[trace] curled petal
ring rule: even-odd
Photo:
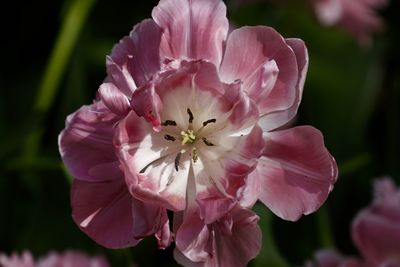
[[[273,132],[265,134],[265,148],[263,154],[258,163],[256,171],[260,181],[260,200],[277,215],[282,218],[288,220],[295,221],[303,214],[308,214],[313,212],[319,208],[323,203],[332,189],[337,177],[337,167],[334,160],[327,150],[324,145],[322,134],[314,128],[309,126],[302,126],[293,128],[286,130]]]
[[[99,95],[105,105],[112,111],[116,114],[121,116],[126,115],[129,111],[130,107],[128,98],[112,83],[104,83],[100,86],[99,91]]]
[[[114,114],[101,102],[97,102],[92,105],[82,107],[77,111],[66,119],[66,126],[59,136],[59,148],[61,156],[68,170],[73,177],[77,179],[91,181],[98,181],[112,179],[121,177],[118,160],[114,152],[114,147],[112,141],[114,133],[114,127],[118,122],[120,118]]]
[[[160,115],[160,111],[162,108],[162,103],[159,96],[155,91],[154,86],[150,83],[145,86],[135,91],[132,97],[131,104],[131,108],[135,111],[137,115],[145,118],[148,122],[152,124],[155,131],[159,131],[161,126]]]
[[[125,95],[130,98],[132,94],[137,87],[128,69],[127,61],[131,61],[133,57],[130,52],[131,41],[128,37],[124,37],[118,44],[114,46],[113,51],[111,56],[106,56],[106,64],[109,81],[113,82],[118,89]],[[126,60],[122,56],[126,54]],[[121,59],[118,58],[121,57]]]
[[[226,16],[226,8],[223,2],[218,0],[161,0],[159,4],[153,10],[152,15],[155,22],[164,30],[160,49],[163,56],[167,58],[176,59],[200,59],[209,61],[219,67],[223,52],[223,44],[226,38],[228,31],[228,22]]]
[[[308,69],[309,58],[307,49],[303,41],[299,39],[295,38],[290,38],[286,40],[287,45],[291,47],[296,57],[298,72],[298,79],[296,85],[295,95],[295,99],[292,105],[286,110],[281,112],[277,112],[271,113],[264,117],[260,118],[259,124],[265,131],[276,128],[276,121],[288,121],[292,119],[295,114],[296,114],[301,101],[304,86]]]

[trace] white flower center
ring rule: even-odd
[[[198,149],[196,145],[198,146],[198,142],[201,142],[207,146],[215,146],[215,144],[209,140],[204,135],[204,130],[208,125],[217,121],[215,118],[212,118],[202,122],[201,126],[196,129],[193,129],[193,122],[195,117],[191,109],[187,107],[187,113],[188,117],[187,120],[186,129],[173,129],[178,127],[176,121],[168,119],[162,123],[163,129],[161,132],[163,135],[165,140],[172,142],[170,143],[180,142],[181,149],[179,153],[175,156],[175,170],[178,171],[181,157],[184,152],[190,152],[193,163],[196,163],[198,159]]]

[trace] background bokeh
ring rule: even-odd
[[[129,33],[135,23],[150,16],[152,9],[158,1],[95,0],[7,1],[8,5],[2,9],[0,92],[0,251],[7,252],[29,249],[37,257],[51,250],[80,249],[92,254],[104,254],[114,266],[127,266],[134,261],[139,266],[176,266],[172,256],[172,247],[164,251],[157,250],[155,240],[148,238],[132,249],[110,250],[98,246],[77,228],[72,221],[69,203],[69,188],[71,180],[63,167],[58,151],[57,136],[64,126],[66,116],[85,104],[90,104],[105,76],[105,55],[109,54],[113,44]],[[339,166],[339,179],[327,202],[317,213],[304,217],[295,223],[283,221],[269,212],[265,207],[256,206],[263,232],[263,250],[251,266],[283,267],[300,265],[320,248],[335,247],[346,254],[356,254],[349,231],[352,218],[371,201],[372,179],[385,175],[392,176],[400,185],[400,30],[399,1],[393,0],[381,13],[386,23],[385,30],[375,35],[370,46],[362,46],[347,33],[336,27],[325,28],[319,24],[310,8],[300,0],[277,6],[261,1],[242,6],[235,2],[228,2],[228,16],[233,26],[252,25],[268,25],[277,29],[283,36],[303,38],[309,50],[310,64],[302,102],[295,124],[309,124],[318,128],[324,133],[326,145],[336,159]]]

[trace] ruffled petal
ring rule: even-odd
[[[114,114],[101,102],[97,102],[89,106],[84,106],[67,118],[66,122],[66,126],[59,136],[59,148],[61,156],[70,174],[77,179],[91,181],[99,181],[118,178],[121,177],[118,160],[115,154],[112,141],[114,133],[114,127],[118,122],[120,118]]]
[[[226,8],[223,2],[218,0],[161,0],[159,4],[153,9],[152,16],[156,23],[164,30],[162,38],[161,53],[164,57],[172,59],[200,59],[209,61],[219,67],[223,53],[223,45],[228,32],[228,22],[226,16]]]
[[[134,27],[129,36],[124,37],[120,42],[113,47],[111,56],[107,57],[106,63],[107,67],[107,72],[112,81],[120,91],[130,99],[132,94],[136,88],[142,86],[152,79],[153,75],[159,71],[161,63],[159,51],[162,31],[152,19],[146,19]]]
[[[285,41],[281,35],[271,28],[262,26],[256,27],[244,27],[234,30],[229,36],[223,61],[221,65],[220,72],[221,79],[225,82],[230,83],[238,79],[243,81],[244,90],[248,92],[252,98],[257,104],[261,115],[266,117],[270,114],[277,112],[286,112],[294,103],[296,99],[297,91],[296,85],[298,80],[298,71],[296,57],[292,49]],[[287,122],[287,121],[296,114],[287,114],[285,119],[270,121],[270,129],[276,128]]]
[[[261,231],[257,224],[258,216],[252,212],[236,206],[231,213],[212,224],[205,224],[200,218],[198,212],[192,212],[186,215],[182,224],[179,228],[176,234],[176,250],[174,254],[177,260],[190,266],[246,266],[248,262],[258,254],[261,248]]]
[[[285,130],[268,133],[264,135],[265,143],[265,147],[263,155],[260,159],[256,170],[260,180],[260,200],[277,215],[284,219],[294,221],[298,219],[303,214],[308,214],[313,212],[319,208],[323,203],[332,189],[337,177],[337,167],[334,160],[325,147],[322,134],[314,128],[309,126],[302,126]]]
[[[252,212],[252,211],[236,207],[232,212],[232,214],[227,216],[224,221],[219,221],[217,225],[212,225],[215,232],[215,253],[213,259],[217,265],[214,266],[229,266],[236,267],[247,266],[248,262],[257,256],[261,249],[261,241],[262,233],[257,223],[259,219],[257,215]]]

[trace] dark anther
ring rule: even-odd
[[[214,117],[213,119],[209,119],[209,120],[203,122],[203,127],[204,127],[210,123],[216,123],[216,119]]]
[[[214,144],[209,141],[204,137],[202,139],[204,143],[208,146],[214,146]]]
[[[187,107],[187,112],[189,116],[189,123],[192,123],[194,118],[192,111],[188,108]]]
[[[176,126],[177,125],[175,121],[171,120],[166,120],[166,121],[161,123],[162,126]]]
[[[164,139],[165,139],[169,141],[175,141],[176,139],[176,138],[168,134],[166,134],[164,135]]]
[[[179,163],[180,163],[181,153],[180,152],[176,155],[175,160],[175,170],[178,171]]]

